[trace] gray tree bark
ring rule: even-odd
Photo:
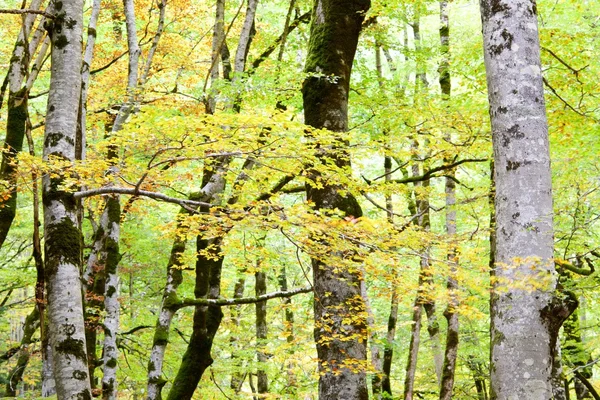
[[[53,367],[57,396],[61,399],[91,399],[88,371],[84,330],[82,293],[80,276],[82,237],[78,225],[76,201],[71,193],[67,192],[61,187],[65,177],[48,177],[43,178],[43,194],[45,242],[45,261],[48,289],[49,338],[53,351]],[[82,52],[83,0],[64,0],[53,4],[58,15],[49,26],[52,48],[50,89],[49,93],[44,146],[44,160],[54,156],[71,162],[75,160],[75,145],[80,95]]]
[[[551,379],[554,345],[551,332],[555,329],[553,293],[555,286],[553,253],[552,194],[548,133],[540,61],[536,2],[527,0],[481,0],[485,60],[493,139],[496,189],[495,200],[496,231],[494,281],[491,305],[491,399],[506,399],[539,400],[553,398]]]

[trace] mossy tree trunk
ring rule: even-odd
[[[495,182],[495,214],[496,222],[494,284],[491,300],[491,399],[553,399],[551,379],[555,338],[561,321],[556,320],[554,292],[555,288],[553,252],[553,218],[551,177],[548,132],[541,70],[536,3],[528,0],[481,0],[484,46],[484,55],[486,67],[494,152]],[[528,287],[515,287],[518,282]]]
[[[46,176],[43,180],[43,194],[45,242],[45,255],[50,343],[53,350],[53,367],[57,396],[61,399],[91,399],[91,393],[88,371],[84,329],[82,291],[80,278],[82,235],[78,228],[77,203],[71,193],[64,191],[62,185],[66,176]],[[60,17],[52,20],[51,35],[52,54],[51,61],[51,73],[44,146],[44,160],[54,157],[71,162],[75,160],[75,145],[81,82],[83,6],[83,0],[55,0],[53,4]]]
[[[204,372],[213,362],[211,351],[214,337],[220,325],[223,315],[221,308],[217,306],[195,306],[193,320],[193,330],[186,350],[168,396],[168,400],[186,400],[191,399]],[[224,258],[221,248],[222,237],[208,238],[199,235],[196,240],[196,273],[194,293],[196,298],[216,299],[220,296],[221,274]],[[230,163],[227,159],[219,158],[217,167],[205,168],[203,172],[203,192],[202,201],[213,203],[218,201],[224,190],[226,183],[225,178],[227,167]],[[200,212],[209,213],[208,207],[201,207]]]
[[[15,161],[17,155],[22,149],[28,112],[28,106],[27,102],[28,90],[23,84],[27,77],[31,56],[30,51],[31,47],[28,42],[36,15],[30,14],[25,17],[12,54],[7,76],[9,86],[7,106],[7,115],[6,134],[3,146],[2,159],[0,166],[0,181],[7,182],[0,186],[0,249],[4,243],[16,214],[17,202],[17,182]],[[37,10],[41,4],[41,0],[33,0],[30,5],[31,9]]]
[[[319,396],[320,400],[329,399],[363,400],[368,398],[368,393],[365,369],[367,365],[366,322],[366,313],[360,290],[362,278],[359,268],[341,271],[331,262],[327,263],[313,257],[315,330],[314,336],[317,349],[319,370]],[[309,75],[302,87],[305,123],[316,128],[325,128],[335,132],[343,132],[348,130],[348,99],[351,71],[362,23],[370,5],[370,0],[316,0],[314,4],[308,54],[305,70]],[[316,210],[325,209],[338,209],[348,216],[359,218],[363,212],[353,194],[343,193],[346,188],[318,171],[317,166],[307,173],[311,181],[317,182],[319,186],[307,185],[307,200],[313,203]],[[346,144],[341,140],[336,146],[319,147],[319,157],[322,163],[332,162],[350,173],[350,158],[345,148]],[[353,315],[349,322],[343,322],[348,315]]]
[[[181,364],[168,396],[168,400],[187,400],[191,399],[204,372],[213,362],[211,351],[214,337],[222,320],[223,314],[220,306],[195,306],[193,321],[193,331],[187,349],[183,356]],[[196,298],[202,298],[217,299],[220,294],[221,271],[224,259],[221,253],[221,238],[207,239],[200,236],[197,239],[196,281],[194,293]]]
[[[172,320],[176,312],[170,305],[177,297],[177,290],[183,279],[182,270],[184,266],[181,259],[186,248],[186,240],[182,222],[189,211],[182,209],[179,214],[175,238],[173,242],[167,267],[167,277],[159,313],[156,324],[148,366],[147,400],[156,400],[161,398],[161,392],[162,388],[166,382],[162,375],[162,367],[168,342],[170,328]]]

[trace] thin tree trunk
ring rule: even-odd
[[[104,297],[104,309],[106,314],[104,320],[104,339],[102,393],[103,400],[116,400],[117,396],[117,372],[118,352],[116,339],[119,326],[120,310],[118,298],[119,294],[119,287],[118,266],[121,256],[119,252],[120,228],[120,206],[118,196],[109,196],[106,201],[106,205],[108,217],[108,230],[104,246],[104,251],[106,255],[104,266],[106,277]],[[109,158],[115,160],[116,154]]]
[[[289,348],[287,351],[290,357],[288,359],[285,364],[287,384],[285,389],[285,393],[291,395],[295,395],[297,386],[297,380],[294,371],[294,366],[291,359],[294,352],[293,348],[294,338],[294,314],[291,308],[292,305],[291,298],[285,298],[283,301],[285,305],[285,315],[284,320],[285,328],[285,335]],[[284,264],[278,279],[281,292],[288,292],[287,276],[285,264]]]
[[[365,306],[360,293],[360,285],[363,278],[359,268],[339,270],[336,265],[313,258],[315,331],[314,336],[317,349],[319,374],[319,398],[323,400],[337,398],[349,400],[366,400],[368,396],[366,373],[367,354]],[[351,70],[364,16],[370,5],[369,0],[354,0],[343,2],[328,0],[316,0],[314,4],[311,31],[305,72],[309,74],[302,87],[305,122],[316,128],[325,128],[335,132],[343,132],[348,130],[348,98]],[[347,216],[357,218],[362,217],[362,211],[355,197],[350,193],[339,194],[347,188],[341,185],[326,181],[317,170],[313,169],[308,172],[309,181],[323,183],[322,187],[307,186],[307,200],[313,203],[315,210],[337,208]],[[324,164],[332,160],[338,168],[350,169],[349,157],[345,150],[321,147],[319,156]],[[328,80],[326,76],[336,76],[336,80]],[[346,143],[340,142],[338,146],[344,147]]]
[[[9,379],[6,386],[6,390],[4,396],[9,397],[16,397],[16,392],[17,386],[20,382],[27,367],[31,354],[30,347],[32,343],[32,337],[39,325],[40,319],[39,309],[36,306],[26,318],[23,328],[23,336],[21,341],[18,359],[16,364],[9,373]]]
[[[238,361],[233,364],[238,368],[232,373],[230,387],[237,395],[242,387],[245,374],[240,371],[242,365],[240,361]],[[233,298],[243,298],[245,287],[245,278],[243,275],[239,277],[234,286]],[[239,328],[241,307],[239,304],[231,308],[231,316],[233,325],[237,328]],[[233,360],[237,358],[236,353],[238,349],[238,336],[232,334],[229,339],[232,350],[231,358]],[[240,271],[239,273],[244,273],[244,271]]]
[[[211,82],[214,84],[218,79],[219,75],[219,58],[221,54],[221,48],[225,40],[224,25],[225,0],[217,0],[215,7],[215,20],[212,44],[211,66],[210,75]],[[216,110],[216,100],[214,91],[211,87],[210,93],[205,93],[205,106],[207,114],[213,114]]]
[[[371,362],[375,372],[371,380],[373,397],[377,400],[381,399],[382,387],[383,361],[380,346],[373,341],[374,321],[373,314],[368,299],[366,291],[366,286],[363,281],[361,288],[363,291],[363,297],[367,306],[368,313],[369,339],[371,346]],[[391,169],[391,157],[388,155],[389,147],[387,142],[388,136],[387,128],[384,128],[384,136],[386,141],[384,145],[384,171],[386,183],[389,182]],[[381,47],[377,42],[375,48],[376,70],[379,88],[383,90],[383,78],[381,58]],[[388,221],[393,225],[393,213],[392,198],[390,194],[386,193],[385,197],[386,205],[386,212]],[[395,289],[395,285],[392,286],[392,296],[394,296]],[[388,161],[390,164],[388,169]]]
[[[592,378],[593,373],[592,368],[592,358],[590,352],[585,348],[581,333],[579,308],[572,313],[572,314],[565,322],[563,326],[563,330],[565,342],[563,348],[563,354],[568,364],[577,368],[581,376],[588,379]],[[585,385],[581,383],[580,378],[574,377],[574,384],[577,400],[581,400],[591,398],[589,391]]]
[[[186,248],[186,241],[182,223],[185,216],[190,213],[186,210],[182,208],[177,219],[177,226],[175,236],[167,265],[167,277],[153,339],[152,347],[149,359],[148,368],[147,400],[156,400],[161,399],[161,390],[167,381],[162,375],[162,368],[169,337],[170,326],[176,311],[170,307],[170,303],[177,298],[177,289],[183,280],[183,276],[182,272],[183,266],[181,259]]]
[[[77,159],[84,160],[86,149],[86,133],[85,135],[87,120],[87,100],[89,89],[90,72],[97,33],[96,28],[101,6],[101,0],[94,0],[92,4],[92,9],[87,31],[87,39],[83,59],[81,71],[81,93],[79,119],[78,132],[76,144],[76,151]]]
[[[23,18],[23,23],[12,54],[7,76],[9,89],[6,133],[2,154],[2,161],[0,165],[0,181],[6,182],[0,189],[0,249],[4,243],[16,214],[17,200],[17,180],[15,163],[17,154],[21,151],[25,134],[27,115],[27,103],[28,89],[22,85],[27,77],[31,56],[30,47],[28,42],[31,30],[36,17],[34,14],[26,14]],[[33,0],[29,8],[36,10],[40,8],[41,0]]]
[[[165,16],[166,10],[167,0],[159,0],[157,3],[159,10],[159,16],[156,33],[153,38],[151,46],[148,53],[144,67],[140,77],[139,87],[143,87],[147,81],[150,71],[152,64],[153,59],[161,37],[164,30],[164,26]]]
[[[541,70],[536,4],[526,0],[498,1],[481,0],[485,60],[494,151],[496,192],[495,199],[496,231],[494,281],[491,304],[491,399],[551,399],[553,395],[551,381],[553,358],[558,330],[563,321],[562,303],[552,295],[555,288],[553,251],[552,192],[548,135]],[[516,282],[537,282],[531,289],[514,287]]]
[[[105,316],[104,323],[103,364],[102,393],[103,400],[116,400],[118,387],[117,376],[118,351],[117,342],[117,334],[119,326],[120,310],[118,299],[119,291],[118,265],[121,257],[119,252],[120,230],[120,198],[116,194],[108,197],[106,201],[108,220],[108,228],[103,250],[105,257],[104,265],[106,277],[104,299]],[[133,0],[123,0],[129,54],[127,92],[128,99],[121,107],[112,127],[112,134],[120,131],[132,112],[136,110],[138,95],[137,91],[140,49],[139,50],[136,28],[136,20]],[[118,171],[118,148],[111,144],[108,150],[107,158],[110,164],[109,173],[114,176]]]
[[[265,347],[267,338],[267,301],[263,301],[255,304],[256,312],[256,331],[258,367],[257,374],[257,390],[259,394],[264,394],[268,393],[268,377],[266,372],[261,365],[264,365],[268,360],[268,356],[265,351]],[[255,273],[255,293],[257,297],[267,293],[267,289],[266,274],[260,270]]]
[[[76,202],[71,194],[61,188],[66,176],[47,177],[43,181],[44,224],[45,234],[45,260],[48,296],[49,336],[53,352],[54,374],[57,396],[62,400],[92,397],[88,372],[84,329],[82,295],[80,275],[82,237],[78,225]],[[81,50],[83,15],[83,0],[62,0],[63,19],[54,19],[51,37],[52,47],[52,65],[44,146],[44,160],[48,159],[51,155],[72,163],[75,159],[75,148],[80,92],[82,55]]]
[[[440,400],[452,400],[455,372],[458,353],[459,336],[458,301],[457,264],[458,260],[455,237],[457,232],[456,217],[456,185],[454,179],[455,171],[451,169],[445,183],[446,205],[446,233],[450,241],[447,258],[449,267],[449,274],[447,279],[448,303],[444,315],[447,321],[447,327],[446,342],[440,394]],[[443,57],[440,63],[439,70],[440,75],[439,79],[443,100],[449,101],[451,94],[451,80],[449,68],[449,27],[448,0],[439,1],[440,9],[440,44]],[[450,140],[450,135],[446,136]]]
[[[223,315],[221,308],[217,306],[195,306],[193,320],[193,332],[168,396],[168,400],[186,400],[191,398],[204,372],[213,362],[211,351],[214,337],[220,325]],[[221,248],[222,237],[212,238],[205,238],[199,235],[196,242],[196,276],[194,293],[196,298],[217,299],[220,294],[221,272],[224,259]],[[218,199],[223,192],[226,184],[225,176],[229,159],[220,159],[217,167],[211,170],[204,168],[203,188],[211,188],[204,193],[203,200],[211,203]],[[209,212],[207,207],[201,207],[200,212]]]
[[[258,0],[248,0],[248,4],[245,18],[240,35],[239,43],[237,49],[234,60],[234,68],[233,83],[236,88],[235,98],[232,107],[236,113],[241,111],[241,92],[240,87],[242,79],[242,75],[245,70],[245,65],[252,40],[256,32],[255,27],[255,17]]]
[[[173,382],[172,387],[169,393],[168,400],[190,400],[204,372],[213,362],[211,350],[214,337],[223,317],[222,309],[218,306],[197,306],[194,311],[193,324],[193,332],[176,377]],[[196,298],[202,298],[215,299],[219,297],[220,291],[221,271],[224,257],[221,253],[221,238],[213,239],[206,239],[199,236],[197,242],[196,283],[194,293]]]

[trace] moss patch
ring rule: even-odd
[[[59,343],[56,348],[57,352],[73,356],[78,359],[83,361],[87,361],[85,350],[84,342],[82,340],[69,337]]]
[[[77,380],[81,380],[82,381],[87,379],[88,375],[86,371],[76,370],[73,373],[73,378]]]
[[[111,358],[106,362],[106,366],[110,368],[115,368],[117,365],[117,360],[115,358]]]
[[[51,224],[47,227],[47,235],[45,248],[47,261],[46,268],[46,272],[49,277],[55,274],[58,270],[58,266],[62,261],[79,267],[81,262],[81,233],[71,220],[67,218],[63,218],[59,223]]]

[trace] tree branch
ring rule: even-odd
[[[578,380],[579,379],[586,387],[592,395],[593,396],[595,400],[600,400],[600,396],[595,389],[588,379],[583,376],[579,371],[575,370],[574,374]]]
[[[401,179],[390,180],[389,182],[398,183],[402,184],[407,183],[419,182],[428,180],[431,178],[436,177],[434,174],[441,171],[448,170],[465,163],[472,162],[485,162],[490,160],[486,158],[484,159],[466,159],[455,162],[430,169],[422,175],[418,176],[414,176]]]
[[[177,310],[189,306],[229,306],[243,304],[252,304],[277,298],[287,298],[292,297],[298,294],[313,292],[313,287],[305,287],[287,291],[278,291],[255,297],[251,297],[228,299],[205,299],[201,298],[195,299],[184,299],[171,305],[171,308]]]
[[[56,16],[52,14],[42,10],[24,9],[0,9],[0,14],[15,14],[19,15],[26,14],[34,14],[41,15],[47,18],[52,19],[56,18]]]
[[[127,335],[135,333],[137,331],[144,329],[153,328],[153,326],[147,325],[142,325],[135,327],[127,331],[118,333],[118,335]]]
[[[214,205],[210,203],[192,200],[174,198],[161,193],[154,192],[143,190],[138,190],[135,188],[109,187],[101,187],[101,188],[86,190],[73,193],[74,199],[78,199],[105,194],[123,194],[128,195],[141,196],[170,203],[177,204],[193,213],[199,213],[195,210],[191,207],[198,207],[202,206],[209,207],[213,207]]]
[[[311,16],[311,11],[309,11],[296,18],[289,26],[287,32],[282,33],[266,50],[262,52],[260,56],[253,61],[252,66],[252,70],[248,71],[248,75],[253,74],[255,69],[259,67],[275,50],[279,45],[284,38],[284,35],[288,35],[296,28],[302,23],[309,23]]]

